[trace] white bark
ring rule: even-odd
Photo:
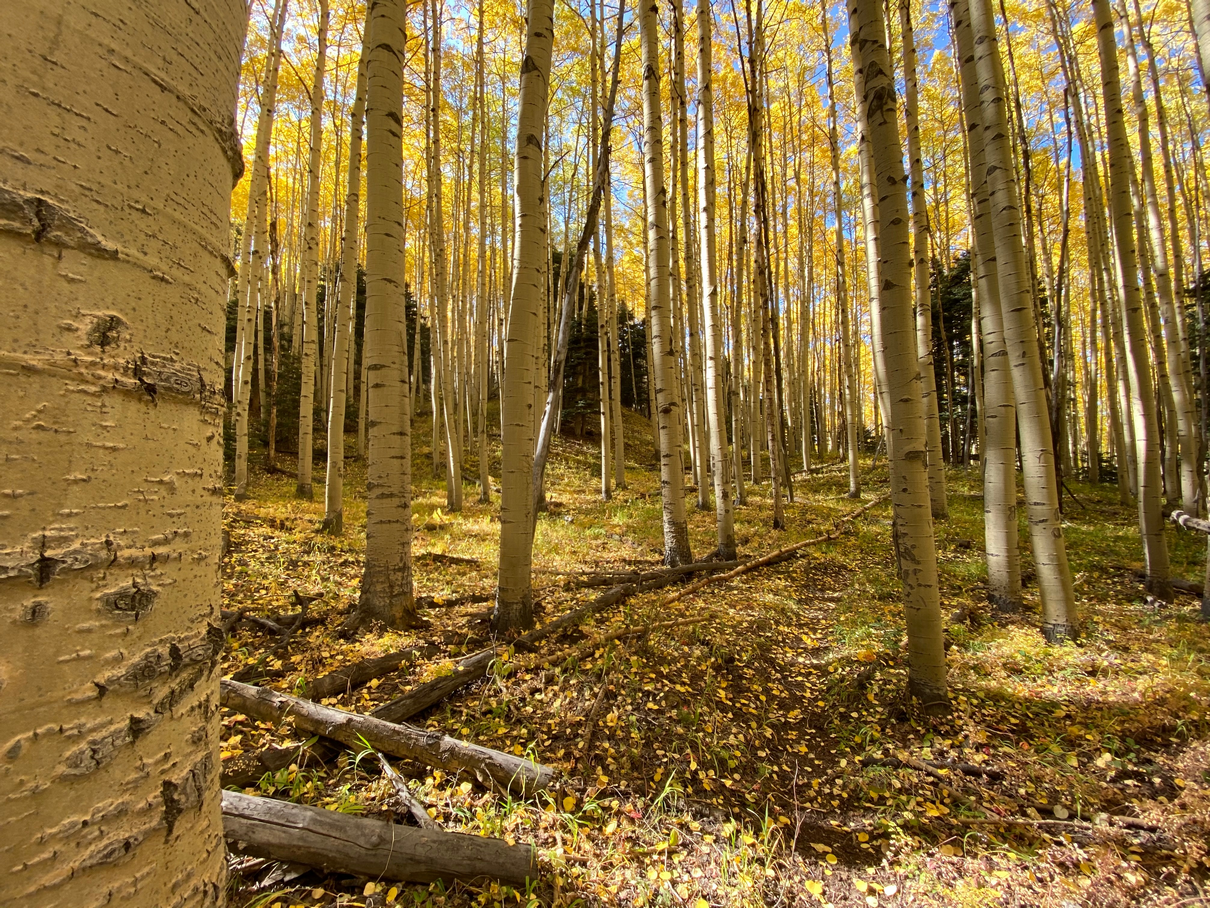
[[[318,54],[311,97],[310,148],[306,224],[304,234],[302,271],[304,289],[303,310],[300,402],[298,440],[297,497],[308,499],[312,497],[312,466],[315,376],[318,339],[317,304],[319,241],[318,211],[322,141],[322,121],[329,12],[328,0],[319,0]]]
[[[533,611],[531,582],[534,436],[537,415],[533,404],[538,363],[540,311],[545,296],[547,233],[543,195],[543,134],[546,120],[553,39],[553,0],[527,0],[527,36],[521,64],[514,175],[515,199],[515,235],[511,291],[506,332],[504,373],[501,390],[502,468],[501,489],[501,528],[497,598],[491,625],[496,632],[532,626]]]
[[[664,175],[663,148],[663,122],[661,109],[658,17],[656,0],[640,0],[640,38],[642,47],[644,134],[643,150],[646,176],[647,252],[649,262],[648,289],[652,355],[649,376],[654,388],[658,431],[666,565],[675,566],[692,561],[684,499],[681,426],[682,416],[676,366],[677,352],[671,324],[671,273],[668,222],[668,193]]]
[[[112,905],[217,906],[223,902],[226,872],[220,813],[218,684],[224,337],[232,180],[242,169],[234,116],[247,9],[239,0],[198,0],[192,3],[82,2],[11,10],[1,30],[0,106],[6,151],[0,170],[0,273],[3,312],[0,455],[4,516],[0,523],[0,602],[5,627],[0,646],[1,835],[4,858],[0,904],[38,908]]]
[[[368,387],[368,437],[366,551],[360,598],[351,622],[358,625],[377,620],[397,629],[416,623],[412,578],[411,547],[412,542],[410,404],[401,243],[403,235],[401,111],[405,0],[371,0],[366,24],[373,36],[367,65],[366,246],[366,310],[363,349]]]

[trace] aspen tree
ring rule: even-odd
[[[785,523],[781,486],[785,478],[781,456],[781,410],[775,384],[773,285],[770,262],[770,204],[765,162],[765,102],[764,97],[765,59],[763,15],[763,0],[756,0],[756,10],[753,16],[751,0],[746,2],[749,47],[745,80],[749,129],[749,142],[753,156],[752,180],[756,238],[754,257],[754,274],[761,332],[760,348],[763,412],[770,462],[772,509],[772,527],[783,530]],[[754,444],[754,457],[760,456]]]
[[[715,502],[718,545],[715,553],[724,561],[735,560],[737,547],[735,538],[729,452],[727,448],[726,405],[724,397],[724,353],[719,295],[716,226],[716,194],[712,56],[712,36],[713,14],[708,0],[697,0],[698,47],[697,52],[697,149],[702,309],[704,316],[706,359],[706,401]]]
[[[1032,547],[1042,601],[1044,636],[1053,643],[1075,635],[1078,630],[1076,604],[1062,530],[1058,486],[1044,376],[1039,353],[1039,337],[1031,291],[1031,278],[1024,247],[1022,224],[1009,140],[1003,70],[998,50],[994,20],[988,0],[956,0],[950,8],[970,22],[974,43],[976,74],[981,93],[980,122],[984,140],[985,174],[973,174],[975,182],[986,178],[992,215],[1004,336],[1012,373]]]
[[[362,130],[366,101],[366,70],[370,45],[368,21],[359,64],[354,101],[350,115],[350,135],[343,237],[337,302],[333,310],[336,323],[333,347],[330,405],[328,415],[324,530],[339,536],[343,531],[344,429],[352,328],[356,312],[356,287],[360,201]]]
[[[247,496],[249,408],[253,347],[250,335],[254,321],[255,307],[252,300],[268,240],[266,195],[269,181],[268,155],[275,114],[283,28],[289,0],[278,0],[270,17],[270,50],[266,62],[265,83],[261,93],[261,109],[258,117],[254,157],[249,183],[248,206],[241,243],[240,269],[236,295],[239,314],[233,378],[233,396],[235,403],[235,433],[236,445],[234,471],[236,500]]]
[[[315,383],[318,336],[317,295],[318,287],[320,166],[322,146],[322,121],[329,13],[329,0],[319,0],[318,52],[311,97],[310,148],[306,222],[303,246],[303,313],[297,481],[296,496],[310,500],[312,496],[312,463]]]
[[[237,0],[83,2],[9,11],[0,39],[6,71],[0,90],[6,154],[0,169],[0,276],[3,304],[0,458],[5,492],[0,548],[4,552],[2,641],[4,781],[0,809],[4,859],[0,904],[43,908],[102,904],[216,906],[224,901],[226,874],[219,783],[220,576],[224,355],[231,189],[243,170],[234,116],[247,11]]]
[[[577,294],[590,241],[597,231],[599,215],[608,179],[610,157],[609,147],[620,75],[621,46],[625,3],[620,4],[610,89],[604,113],[602,134],[595,168],[592,194],[582,231],[574,255],[567,254],[562,261],[567,263],[560,277],[560,292],[561,302],[558,329],[534,458],[533,473],[535,519],[541,504],[541,490],[551,442],[560,418],[565,367],[568,355]]]
[[[676,376],[677,340],[672,334],[671,315],[671,277],[668,220],[668,194],[664,173],[657,3],[653,0],[640,0],[640,38],[642,47],[644,134],[643,148],[646,182],[647,255],[650,267],[648,278],[648,301],[652,355],[649,378],[654,388],[658,434],[666,565],[675,566],[692,562],[684,500],[680,393]]]
[[[1210,105],[1210,0],[1190,0],[1189,10],[1190,26],[1196,41],[1197,49],[1197,61],[1203,85],[1203,94]]]
[[[358,627],[376,621],[398,629],[418,624],[413,592],[412,543],[410,400],[401,243],[403,234],[401,110],[405,15],[405,0],[371,0],[366,27],[371,36],[367,66],[366,123],[366,306],[363,356],[366,362],[368,423],[366,550],[359,601],[348,623]]]
[[[967,127],[967,144],[973,210],[972,226],[975,242],[972,258],[972,271],[979,303],[980,330],[983,348],[984,445],[981,449],[984,477],[985,546],[988,577],[988,601],[999,614],[1019,614],[1022,604],[1016,477],[1016,414],[1009,361],[1004,339],[993,222],[986,176],[983,129],[974,60],[974,45],[968,18],[955,9],[952,20]]]
[[[1138,473],[1138,496],[1139,518],[1147,570],[1147,584],[1151,594],[1168,601],[1172,593],[1169,575],[1169,563],[1160,498],[1162,489],[1158,444],[1158,424],[1138,279],[1138,263],[1135,245],[1133,210],[1130,198],[1129,177],[1133,162],[1125,125],[1114,26],[1107,0],[1093,0],[1093,11],[1097,30],[1105,124],[1109,145],[1109,193],[1116,257],[1118,289],[1123,305],[1123,329],[1129,353],[1125,366],[1129,368]]]
[[[458,388],[453,366],[458,344],[450,325],[450,299],[444,217],[442,158],[442,138],[440,115],[442,97],[442,0],[432,0],[432,89],[430,93],[432,140],[429,162],[429,191],[431,202],[429,237],[432,268],[434,319],[440,343],[440,353],[434,355],[434,363],[440,371],[440,401],[446,455],[445,468],[448,509],[460,512],[462,505],[462,434],[458,403]]]
[[[849,497],[855,499],[861,496],[857,440],[858,406],[849,317],[849,303],[846,280],[845,243],[843,224],[843,201],[841,189],[840,154],[838,131],[839,108],[834,79],[830,29],[826,4],[821,4],[826,82],[829,100],[828,129],[830,156],[833,177],[832,188],[835,223],[834,227],[836,303],[840,313],[842,370],[844,374],[845,414],[849,472]]]
[[[933,355],[932,304],[929,280],[930,229],[924,183],[918,115],[916,54],[911,15],[911,0],[899,0],[905,85],[904,106],[909,160],[911,217],[913,237],[913,268],[918,352],[925,412],[930,499],[934,519],[942,519],[948,516],[944,459],[942,453],[937,385]]]
[[[476,357],[478,361],[477,404],[478,415],[477,428],[479,471],[479,503],[490,503],[489,451],[487,433],[488,377],[488,308],[487,279],[488,275],[486,186],[487,174],[486,154],[488,134],[484,63],[485,30],[484,25],[484,0],[478,0],[478,32],[476,54],[476,89],[478,108],[480,112],[480,128],[478,138],[478,237],[476,303]]]
[[[1181,315],[1176,293],[1183,291],[1178,282],[1174,288],[1173,271],[1169,265],[1168,249],[1157,190],[1150,136],[1150,115],[1143,89],[1134,34],[1125,4],[1119,3],[1119,14],[1126,37],[1127,64],[1132,84],[1132,95],[1138,139],[1140,168],[1151,275],[1160,307],[1165,353],[1166,376],[1171,389],[1180,457],[1180,488],[1183,508],[1196,515],[1200,506],[1198,440],[1194,413],[1190,358],[1180,325]],[[1162,110],[1162,100],[1157,90],[1155,98],[1158,110]]]
[[[687,384],[692,406],[686,408],[686,414],[694,427],[694,435],[697,439],[695,466],[698,509],[704,509],[708,506],[705,440],[707,427],[706,408],[703,386],[703,366],[701,328],[699,312],[698,268],[692,215],[688,137],[688,101],[685,71],[685,38],[683,0],[672,0],[671,7],[673,47],[672,54],[673,83],[671,89],[674,106],[674,141],[677,148],[678,185],[683,244],[682,260],[688,333],[688,359],[686,364],[691,378]]]
[[[861,89],[857,96],[861,118],[867,130],[878,199],[880,258],[880,322],[891,402],[891,483],[896,545],[903,585],[909,656],[909,693],[928,708],[937,709],[948,706],[943,630],[926,461],[926,439],[914,325],[911,312],[911,244],[908,228],[908,208],[895,93],[886,45],[884,21],[878,0],[849,0],[850,45],[856,77]]]
[[[514,167],[515,219],[511,292],[506,327],[504,369],[501,393],[502,466],[500,518],[501,524],[497,595],[491,621],[493,632],[500,633],[533,626],[533,609],[531,579],[533,527],[533,463],[536,414],[533,407],[537,352],[540,348],[540,311],[545,293],[545,265],[547,234],[544,212],[543,147],[553,43],[553,0],[526,0],[526,37],[521,65]]]

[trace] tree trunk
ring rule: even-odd
[[[487,176],[486,154],[488,137],[484,63],[485,28],[484,23],[484,0],[478,0],[478,32],[476,58],[476,91],[480,119],[478,140],[478,234],[475,337],[478,378],[476,390],[478,418],[477,423],[477,441],[479,468],[479,503],[488,504],[491,498],[489,468],[490,456],[487,433],[488,378],[489,373],[487,332],[488,314],[487,279],[488,275],[486,186]]]
[[[943,459],[936,374],[933,355],[932,303],[929,281],[930,228],[925,194],[918,119],[916,55],[909,0],[899,0],[899,14],[902,33],[905,88],[904,104],[911,186],[910,198],[913,239],[913,265],[918,354],[925,416],[930,498],[933,519],[945,519],[948,515],[945,472],[945,464]],[[949,408],[952,415],[953,408],[951,400]]]
[[[955,12],[953,22],[960,67],[961,90],[967,118],[968,151],[974,208],[972,225],[975,236],[972,270],[977,287],[983,355],[984,445],[980,455],[983,462],[985,531],[985,546],[988,576],[988,602],[1002,615],[1020,613],[1022,605],[1016,478],[1016,448],[1017,424],[1009,356],[1005,344],[994,234],[995,228],[986,176],[985,141],[974,61],[974,45],[968,18]]]
[[[644,153],[647,193],[647,246],[649,263],[648,294],[653,355],[648,377],[654,384],[658,430],[666,564],[672,566],[692,562],[684,501],[680,395],[676,377],[677,345],[671,330],[671,279],[668,225],[668,196],[664,174],[657,4],[652,0],[640,0],[640,31],[642,47],[644,128]]]
[[[705,325],[706,362],[706,401],[715,502],[718,545],[717,554],[720,559],[727,561],[735,559],[737,548],[734,527],[730,458],[727,446],[726,405],[724,397],[724,353],[719,295],[716,230],[716,195],[712,65],[711,60],[713,14],[708,0],[697,0],[698,49],[697,56],[698,91],[697,106],[697,137],[699,221],[701,250],[702,303]]]
[[[830,156],[833,178],[835,264],[836,302],[840,313],[842,370],[844,375],[845,411],[849,469],[849,497],[855,499],[861,496],[857,439],[858,409],[855,372],[852,353],[852,339],[849,321],[849,303],[846,278],[845,241],[843,225],[843,199],[841,190],[840,153],[838,131],[839,109],[835,86],[827,5],[821,5],[821,18],[824,28],[824,43],[826,67],[826,81],[829,99],[829,117],[828,124]],[[804,456],[804,469],[810,465]]]
[[[256,278],[261,269],[268,241],[266,194],[269,180],[268,157],[276,106],[276,96],[281,55],[281,43],[288,0],[278,0],[271,17],[271,47],[266,64],[265,83],[261,96],[253,163],[248,190],[248,206],[241,243],[240,269],[236,295],[238,307],[237,338],[233,376],[233,396],[235,404],[235,431],[236,445],[234,470],[236,500],[245,499],[248,478],[249,406],[252,360],[252,342],[249,334],[254,323],[252,297]]]
[[[981,93],[980,122],[984,140],[985,174],[975,174],[976,182],[986,177],[993,221],[1003,328],[1012,374],[1032,544],[1042,601],[1044,636],[1052,642],[1074,636],[1078,630],[1076,604],[1062,531],[1059,495],[1044,375],[1039,352],[1039,339],[1012,160],[1005,104],[1004,77],[989,0],[972,0],[954,0],[951,5],[954,16],[970,21],[974,42],[977,79]]]
[[[0,339],[3,485],[5,518],[0,523],[6,626],[0,653],[4,679],[4,796],[0,801],[5,860],[0,903],[34,908],[100,904],[215,906],[224,903],[226,869],[220,816],[218,683],[224,355],[231,187],[243,170],[234,118],[247,9],[237,0],[200,0],[191,6],[107,0],[24,10],[7,18],[3,40],[8,77],[0,89],[6,155],[0,182],[0,271],[5,289],[5,329]]]
[[[320,169],[322,145],[322,122],[329,11],[329,0],[319,0],[318,54],[311,97],[310,149],[306,222],[303,255],[303,310],[300,403],[298,435],[297,497],[312,499],[312,448],[316,362],[318,339],[317,301],[319,244],[318,210],[320,187]]]
[[[406,628],[417,622],[413,591],[411,547],[412,543],[410,401],[404,312],[405,308],[400,241],[403,231],[400,116],[401,112],[405,6],[403,0],[371,0],[366,27],[373,35],[367,64],[366,247],[366,306],[363,357],[366,363],[368,436],[366,550],[360,597],[349,623],[360,627],[377,620],[393,628]]]
[[[491,628],[497,633],[531,627],[534,621],[531,580],[533,526],[533,468],[536,413],[533,406],[541,308],[545,295],[546,224],[544,219],[543,138],[547,112],[550,68],[553,45],[553,0],[527,0],[526,44],[521,65],[514,172],[516,212],[512,284],[506,331],[504,372],[501,390],[502,466],[500,518],[501,524],[497,598]]]
[[[328,419],[324,530],[335,535],[343,534],[344,431],[347,390],[347,377],[356,309],[356,278],[357,274],[362,142],[362,126],[365,112],[366,70],[370,45],[367,26],[358,68],[357,84],[350,120],[350,137],[343,239],[337,304],[332,310],[336,321],[331,378],[332,385]]]
[[[1093,0],[1102,78],[1102,92],[1110,161],[1109,183],[1119,291],[1124,310],[1123,329],[1130,356],[1125,364],[1129,368],[1138,466],[1138,508],[1150,592],[1160,599],[1170,600],[1172,594],[1161,504],[1162,485],[1158,444],[1158,422],[1138,279],[1138,267],[1129,181],[1133,162],[1125,125],[1113,21],[1107,0]]]
[[[850,44],[857,83],[859,111],[868,134],[878,195],[880,239],[880,328],[886,360],[886,373],[891,404],[890,423],[894,435],[891,480],[896,545],[903,585],[909,656],[909,693],[932,709],[948,707],[944,640],[929,493],[924,415],[920,392],[918,360],[912,312],[911,257],[906,186],[893,81],[885,41],[885,26],[878,0],[849,0]]]

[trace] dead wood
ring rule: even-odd
[[[740,561],[706,561],[646,572],[601,572],[566,581],[563,585],[563,589],[591,588],[629,583],[643,583],[665,577],[676,577],[688,574],[729,570],[739,565]]]
[[[221,702],[224,707],[262,721],[279,722],[288,721],[297,729],[329,738],[353,748],[370,747],[393,756],[415,760],[446,770],[469,770],[485,784],[491,782],[504,789],[527,792],[549,788],[554,779],[554,769],[515,756],[410,726],[323,706],[312,701],[225,679],[221,683]]]
[[[376,753],[377,757],[384,776],[388,779],[394,791],[394,797],[403,812],[411,816],[421,828],[432,829],[440,829],[439,824],[430,816],[422,803],[412,794],[405,780],[389,763],[381,753]]]
[[[296,746],[292,747],[282,747],[270,746],[254,752],[244,752],[222,763],[221,784],[224,788],[232,786],[242,788],[254,785],[267,774],[277,772],[295,763],[303,766],[312,761],[318,763],[318,759],[313,758],[309,748]]]
[[[510,845],[499,839],[422,829],[271,799],[224,791],[222,795],[224,836],[235,851],[260,857],[305,864],[327,872],[394,881],[417,882],[492,879],[521,886],[529,879],[539,878],[535,853],[530,845]]]
[[[370,715],[393,722],[403,721],[429,708],[464,686],[484,677],[490,665],[505,648],[502,644],[468,657],[459,662],[452,673],[436,678],[409,691],[400,697],[381,705],[372,711]],[[587,605],[571,610],[558,618],[515,639],[512,645],[521,650],[532,649],[541,641],[578,624],[589,617],[612,606],[637,593],[653,590],[671,583],[677,575],[666,575],[641,584],[625,584],[612,588]]]
[[[1171,515],[1171,519],[1176,523],[1186,529],[1206,534],[1210,534],[1210,521],[1201,519],[1189,514],[1182,510],[1174,510]]]
[[[755,569],[785,560],[806,547],[837,539],[846,525],[888,499],[890,495],[884,495],[836,520],[831,532],[795,543],[746,562],[726,573],[702,579],[664,598],[660,604],[662,608],[689,596],[709,585],[729,580]]]
[[[380,678],[395,671],[405,664],[409,665],[420,659],[434,658],[442,652],[442,648],[432,645],[414,647],[359,661],[335,670],[307,684],[307,693],[312,700],[321,700],[349,692],[376,678]]]

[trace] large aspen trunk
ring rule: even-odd
[[[715,501],[718,546],[716,555],[724,561],[735,560],[737,548],[734,527],[730,458],[727,445],[726,406],[724,395],[724,352],[719,294],[716,228],[716,189],[712,65],[712,11],[708,0],[697,0],[698,49],[697,54],[698,91],[697,106],[697,138],[699,221],[701,251],[702,303],[705,325],[706,367],[706,400]]]
[[[891,404],[890,422],[893,433],[891,479],[896,544],[903,587],[909,656],[909,693],[931,709],[948,708],[944,640],[926,460],[925,426],[912,312],[911,257],[906,184],[895,97],[880,5],[876,0],[849,0],[850,44],[859,91],[857,100],[868,134],[877,193],[880,249],[880,323]]]
[[[1138,478],[1139,519],[1147,570],[1147,586],[1154,596],[1167,600],[1171,598],[1168,552],[1164,535],[1157,413],[1138,280],[1138,265],[1129,179],[1134,164],[1125,125],[1113,21],[1107,0],[1093,0],[1102,78],[1102,98],[1109,149],[1109,191],[1116,256],[1118,288],[1124,311],[1123,328],[1129,355],[1125,366],[1129,368]]]
[[[655,0],[640,0],[640,31],[642,48],[644,133],[643,150],[646,176],[647,254],[649,263],[648,290],[652,355],[649,377],[654,387],[658,433],[666,565],[675,566],[692,562],[684,498],[681,425],[682,419],[680,395],[677,378],[677,344],[671,326],[671,273],[668,222],[668,193],[664,177],[663,146],[663,122],[661,108],[658,19]]]
[[[402,185],[402,142],[398,126],[401,110],[405,7],[403,0],[372,0],[367,15],[367,28],[373,36],[368,55],[366,117],[366,307],[363,357],[366,363],[368,434],[366,549],[360,597],[350,623],[360,626],[377,620],[393,628],[411,627],[416,621],[412,576],[411,423],[408,362],[405,332],[405,304],[400,240],[403,234]]]
[[[514,163],[515,231],[512,282],[506,327],[504,369],[501,393],[502,468],[500,521],[501,525],[497,597],[491,624],[495,633],[533,626],[533,606],[531,582],[534,489],[533,480],[534,441],[537,415],[533,405],[538,364],[540,311],[545,295],[545,263],[547,240],[544,203],[543,138],[546,120],[553,39],[553,0],[527,0],[527,37],[520,70],[516,148]]]
[[[937,385],[933,354],[932,303],[929,282],[930,227],[925,197],[917,96],[916,55],[909,0],[899,0],[899,11],[902,35],[905,88],[904,107],[909,157],[911,217],[913,237],[913,267],[918,353],[925,412],[930,500],[934,520],[948,517],[945,471],[942,450]],[[953,445],[953,432],[949,437]]]
[[[1058,483],[1043,368],[1039,352],[1039,338],[1027,259],[1007,120],[1004,74],[989,0],[953,0],[954,17],[969,20],[973,34],[977,80],[981,91],[980,121],[984,138],[985,174],[973,175],[976,182],[986,177],[991,208],[1005,343],[1011,365],[1032,545],[1042,602],[1044,636],[1052,642],[1074,636],[1079,630],[1076,604],[1062,529]]]
[[[349,364],[356,307],[355,293],[358,256],[362,136],[366,99],[366,69],[370,44],[367,26],[358,71],[354,102],[350,116],[349,154],[341,261],[337,304],[332,310],[337,323],[333,346],[332,380],[327,432],[327,467],[325,489],[325,515],[322,528],[335,535],[341,535],[343,527],[344,431]]]
[[[1022,606],[1016,479],[1016,447],[1017,425],[1010,366],[1004,338],[993,223],[986,174],[984,140],[974,60],[974,44],[968,17],[954,14],[953,20],[962,93],[967,122],[969,168],[972,186],[975,245],[972,267],[976,284],[983,349],[984,445],[981,449],[984,485],[985,545],[988,578],[988,602],[1002,615],[1020,613]]]
[[[4,763],[0,814],[4,859],[0,904],[39,908],[113,905],[218,906],[225,902],[225,860],[220,813],[218,684],[224,351],[231,180],[243,171],[234,117],[247,7],[236,0],[156,3],[84,2],[11,12],[2,31],[6,77],[0,87],[6,153],[0,175],[0,281],[4,285],[0,441],[5,515],[0,524],[0,570],[6,624],[0,650]]]
[[[318,333],[317,293],[318,289],[319,227],[318,221],[322,140],[322,124],[329,10],[328,0],[319,0],[318,54],[311,97],[310,148],[306,221],[304,234],[302,272],[303,279],[301,376],[298,435],[297,497],[312,499],[312,465],[315,381]]]

